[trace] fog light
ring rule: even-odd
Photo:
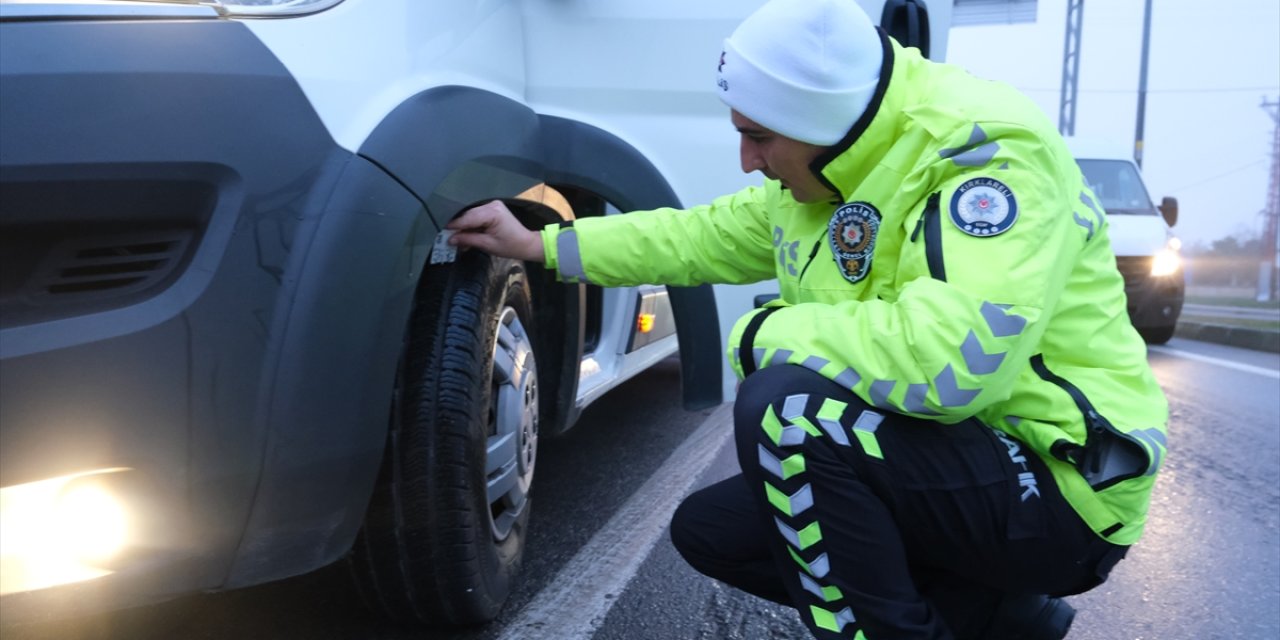
[[[110,574],[112,570],[105,566],[125,548],[129,534],[129,515],[125,504],[111,488],[110,479],[126,469],[106,469],[0,488],[0,595],[21,591],[27,591],[87,580]]]
[[[1176,272],[1180,267],[1181,259],[1179,255],[1176,251],[1169,249],[1163,249],[1155,255],[1152,262],[1151,275],[1157,277],[1170,275]]]

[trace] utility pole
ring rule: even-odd
[[[1143,161],[1145,111],[1151,16],[1152,0],[1145,0],[1139,83],[1137,105],[1137,114],[1135,132],[1134,156],[1136,164],[1141,168]]]
[[[1059,132],[1064,136],[1074,135],[1079,67],[1083,0],[1068,0],[1067,5],[1066,31],[1064,41],[1063,67],[1060,97]]]
[[[1270,102],[1264,97],[1261,107],[1272,117],[1274,122],[1271,155],[1271,170],[1266,204],[1263,211],[1264,219],[1264,229],[1261,239],[1261,256],[1256,300],[1264,302],[1277,299],[1277,287],[1280,276],[1277,272],[1278,257],[1280,247],[1277,243],[1277,228],[1280,223],[1280,102]]]

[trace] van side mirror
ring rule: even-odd
[[[881,17],[881,27],[904,47],[917,47],[923,57],[929,57],[930,47],[929,15],[924,0],[888,0],[884,5]]]
[[[1175,226],[1178,218],[1178,205],[1176,197],[1164,196],[1161,203],[1158,208],[1169,227]]]
[[[761,294],[755,296],[753,301],[755,309],[759,309],[764,307],[768,303],[779,298],[781,294]]]

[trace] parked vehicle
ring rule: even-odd
[[[1152,201],[1140,170],[1133,160],[1132,153],[1128,146],[1069,138],[1068,143],[1090,187],[1107,216],[1110,236],[1118,267],[1124,278],[1130,318],[1134,326],[1148,343],[1163,344],[1173,337],[1185,297],[1185,279],[1180,252],[1181,242],[1171,231],[1179,216],[1176,198],[1165,196],[1158,208]]]
[[[438,264],[431,249],[441,227],[469,205],[502,198],[529,226],[705,200],[742,186],[727,113],[709,89],[714,48],[759,2],[434,0],[0,1],[0,541],[0,617],[5,624],[138,605],[189,593],[251,586],[346,561],[375,609],[410,623],[474,623],[494,618],[509,592],[523,552],[539,440],[568,430],[584,406],[679,348],[686,407],[719,404],[724,382],[716,293],[711,287],[606,289],[558,283],[545,269],[470,252]],[[913,0],[866,1],[899,39],[927,47],[930,30],[924,3]]]

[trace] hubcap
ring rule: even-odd
[[[491,374],[490,428],[486,449],[485,471],[494,539],[501,541],[506,538],[525,507],[535,465],[538,434],[538,393],[536,369],[532,344],[514,309],[505,306],[499,321]]]

